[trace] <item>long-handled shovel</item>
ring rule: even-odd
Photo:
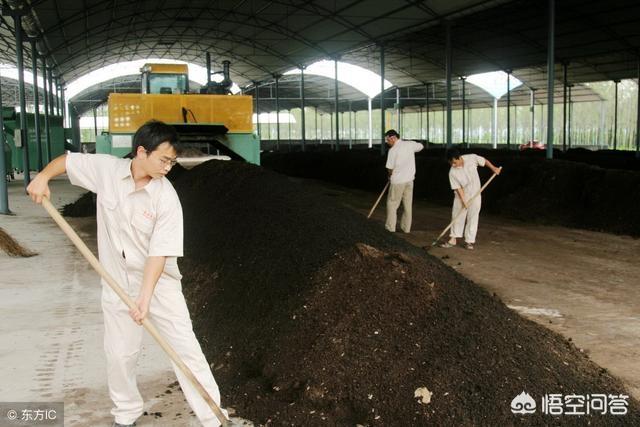
[[[371,209],[367,217],[369,219],[378,205],[383,196],[389,187],[390,181],[387,181],[386,185],[385,186],[380,194],[378,198]]]
[[[42,202],[44,207],[53,219],[79,250],[86,259],[107,283],[112,289],[130,309],[137,309],[137,307],[131,298],[123,290],[102,266],[90,250],[77,234],[54,207],[47,197],[43,197]],[[220,408],[182,360],[169,344],[160,334],[153,324],[146,317],[142,322],[142,326],[148,331],[162,348],[190,381],[209,406],[223,426],[233,426],[234,424],[223,413]]]
[[[466,208],[460,209],[460,211],[449,224],[442,232],[433,242],[431,245],[431,247],[435,246],[438,242],[464,212],[466,212]],[[495,172],[474,196],[469,199],[466,203],[468,205],[477,197],[478,197],[497,175]],[[424,247],[427,248],[429,247]]]

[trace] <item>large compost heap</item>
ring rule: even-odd
[[[184,287],[197,334],[220,382],[225,404],[236,408],[240,415],[262,424],[270,421],[275,425],[490,425],[567,423],[584,424],[586,420],[570,416],[554,419],[546,415],[514,416],[509,408],[513,398],[525,390],[539,402],[544,394],[624,393],[624,387],[565,339],[517,315],[499,300],[427,254],[386,232],[382,227],[341,206],[320,191],[259,167],[232,162],[208,162],[182,175],[174,184],[183,202],[185,225],[185,256],[181,261]],[[637,401],[631,401],[630,415],[596,417],[599,424],[640,424]],[[432,395],[428,404],[420,402],[413,393],[424,386]]]
[[[592,152],[578,148],[565,153],[556,150],[553,161],[546,160],[543,152],[524,152],[475,148],[468,150],[462,148],[462,152],[470,151],[490,159],[494,164],[504,167],[500,178],[491,183],[491,187],[483,196],[483,211],[524,221],[640,236],[640,160],[631,152]],[[261,163],[266,167],[285,174],[328,181],[347,186],[378,192],[382,189],[387,178],[385,167],[386,157],[381,156],[379,149],[367,150],[347,150],[343,148],[340,152],[322,151],[264,153]],[[448,181],[448,166],[443,148],[431,148],[416,155],[416,177],[413,197],[450,207],[453,198]],[[481,180],[486,181],[490,174],[489,168],[480,168]]]
[[[545,394],[628,394],[622,384],[566,339],[512,312],[499,300],[430,255],[385,231],[383,227],[336,203],[318,188],[250,164],[210,161],[179,175],[174,182],[183,206],[185,230],[185,257],[180,260],[184,292],[190,307],[194,328],[221,387],[223,405],[233,407],[239,415],[261,424],[310,426],[319,425],[374,425],[397,426],[446,425],[640,425],[640,404],[629,397],[628,415],[553,416],[542,413],[541,400]],[[534,414],[513,415],[510,402],[524,391],[534,398],[538,407]]]

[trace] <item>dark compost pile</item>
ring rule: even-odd
[[[589,152],[585,150],[572,150],[566,153],[554,153],[561,159],[545,160],[543,152],[520,152],[476,148],[469,151],[484,156],[495,164],[504,167],[502,174],[483,195],[483,211],[524,221],[640,236],[640,161],[631,152]],[[285,174],[328,181],[351,187],[380,192],[386,182],[385,159],[377,149],[333,152],[327,151],[280,153],[264,153],[261,163],[266,167]],[[422,150],[416,157],[416,177],[413,197],[449,207],[453,199],[448,180],[448,166],[443,149]],[[479,168],[483,183],[490,175],[489,168]]]
[[[628,416],[555,417],[541,413],[541,397],[546,394],[626,393],[623,384],[593,363],[569,341],[511,311],[501,301],[416,247],[409,245],[358,214],[343,207],[317,189],[259,167],[241,163],[211,161],[184,173],[174,183],[183,204],[185,228],[185,257],[180,260],[184,292],[188,300],[195,329],[222,389],[223,405],[234,407],[239,415],[261,424],[284,425],[379,425],[402,426],[427,425],[586,425],[640,425],[639,402],[629,398]],[[510,408],[512,399],[525,390],[535,399],[539,409],[531,415],[513,415]],[[424,387],[431,393],[429,403],[420,402],[413,394]]]
[[[96,216],[96,197],[94,193],[90,192],[86,192],[78,199],[75,202],[64,205],[60,210],[63,216],[70,217],[79,217]]]

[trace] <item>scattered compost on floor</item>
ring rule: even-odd
[[[7,232],[0,226],[0,249],[8,255],[12,257],[32,257],[38,254],[24,247],[17,241]]]

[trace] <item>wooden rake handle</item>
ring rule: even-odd
[[[390,184],[390,180],[389,182],[388,180],[385,186],[380,194],[378,198],[371,209],[367,217],[367,219],[369,219],[378,205],[381,200],[383,196],[387,190]]]
[[[435,246],[438,242],[451,227],[462,214],[462,213],[466,212],[466,208],[460,209],[460,211],[449,224],[442,232],[433,242],[430,246]],[[494,173],[481,188],[473,197],[466,202],[467,204],[471,203],[474,199],[478,197],[497,175],[498,174]]]
[[[91,265],[121,299],[130,309],[138,309],[134,302],[130,297],[117,283],[112,277],[103,267],[91,251],[63,217],[60,214],[51,203],[47,197],[43,197],[42,202],[43,206],[62,230],[78,249]],[[220,408],[171,346],[161,335],[149,319],[145,318],[142,322],[142,326],[146,329],[190,381],[209,406],[220,422],[224,425],[229,423],[228,419],[223,413]]]

